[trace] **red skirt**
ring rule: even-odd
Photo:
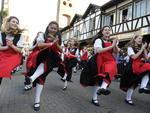
[[[0,78],[11,78],[11,73],[15,68],[21,64],[22,59],[22,55],[13,51],[14,50],[10,49],[5,51],[0,51]]]
[[[110,84],[110,83],[114,78],[117,73],[117,65],[115,60],[113,56],[110,52],[103,52],[105,53],[100,53],[97,57],[97,61],[98,71],[98,75],[99,77],[103,77],[104,79],[103,80],[109,84]]]
[[[148,71],[150,72],[150,63],[146,63],[141,61],[142,60],[137,59],[139,60],[133,60],[132,67],[134,75],[135,74],[139,75],[145,72],[149,72]]]
[[[40,49],[37,49],[35,50],[31,53],[29,55],[27,59],[26,65],[27,69],[30,69],[33,68],[31,67],[36,68],[37,60],[36,60],[38,55],[40,51]]]

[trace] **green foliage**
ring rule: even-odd
[[[8,17],[8,10],[4,10],[2,13],[0,10],[0,17],[5,18],[7,15]]]

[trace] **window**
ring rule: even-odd
[[[66,1],[63,1],[63,5],[66,5]]]
[[[124,9],[122,13],[122,22],[126,22],[128,20],[127,17],[128,9]]]
[[[127,20],[131,20],[132,18],[132,6],[128,6],[127,19]]]
[[[114,15],[112,15],[114,14],[110,15],[110,26],[114,24]]]
[[[69,7],[72,7],[72,5],[73,4],[69,3]]]
[[[106,16],[104,20],[105,22],[104,21],[104,26],[107,25],[109,25],[110,21],[110,16]]]
[[[110,25],[111,26],[115,24],[115,16],[113,15],[116,13],[114,13],[112,14],[111,14],[105,17],[105,21],[104,25]]]
[[[75,37],[79,37],[80,33],[79,26],[75,26],[77,27],[74,27],[74,35]]]
[[[143,0],[135,2],[135,5],[134,10],[135,8],[134,13],[134,17],[137,18],[145,15],[146,13],[146,0]]]
[[[91,18],[89,24],[89,31],[94,30],[95,26],[95,18]]]
[[[123,9],[121,9],[119,10],[117,16],[118,14],[118,18],[117,22],[120,23],[125,22],[132,19],[132,6],[130,6],[132,5],[128,6]]]
[[[147,9],[146,12],[147,10],[146,14],[150,14],[150,0],[147,0],[146,6],[147,4],[146,9]]]

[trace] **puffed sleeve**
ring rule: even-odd
[[[98,47],[100,48],[104,48],[102,46],[102,40],[100,39],[96,39],[94,45],[94,49]]]
[[[17,47],[23,48],[25,43],[25,38],[23,34],[22,36],[21,34],[20,39],[17,44]]]
[[[44,35],[43,33],[40,33],[37,38],[37,40],[36,38],[37,43],[41,43],[45,42]]]
[[[2,36],[0,31],[0,45],[4,44],[2,42]]]
[[[135,54],[135,53],[132,47],[128,47],[127,52],[129,57],[130,56]]]
[[[94,45],[94,50],[96,54],[97,52],[97,48],[103,48],[102,45],[102,40],[100,39],[96,39]]]

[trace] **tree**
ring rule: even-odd
[[[5,11],[0,11],[0,27],[1,25],[3,20],[7,15],[8,17],[8,10],[3,10]]]

